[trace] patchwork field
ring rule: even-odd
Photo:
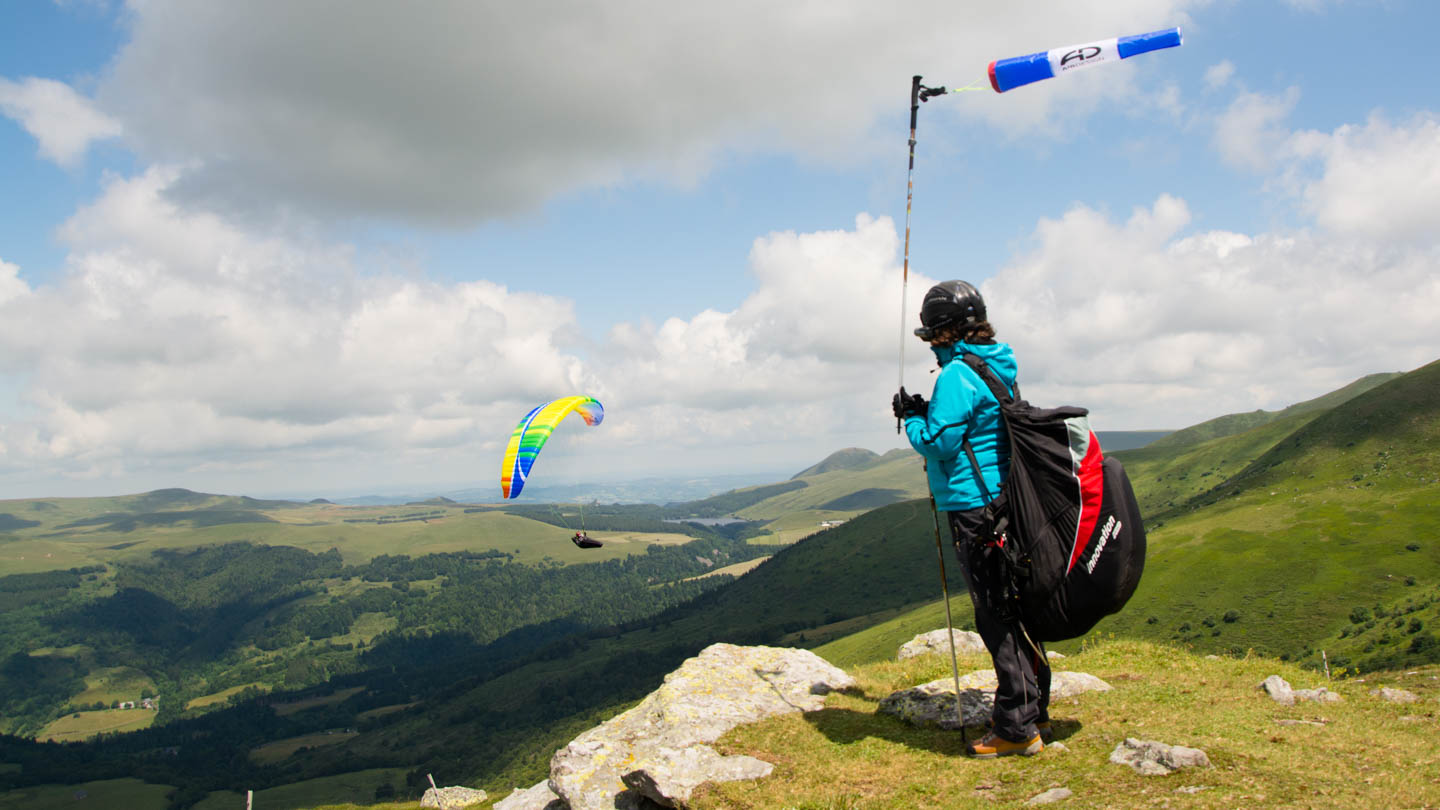
[[[83,711],[67,715],[50,723],[36,738],[42,741],[65,742],[75,742],[89,739],[99,734],[139,730],[148,727],[154,722],[157,712],[149,709],[108,709],[101,711]]]
[[[768,556],[753,559],[748,561],[722,567],[701,575],[694,577],[690,577],[686,581],[693,580],[722,575],[740,576],[756,567],[770,558]]]
[[[277,715],[284,716],[320,706],[337,704],[356,694],[364,691],[364,687],[354,687],[350,688],[337,690],[332,694],[292,702],[272,704]]]
[[[811,510],[804,510],[784,515],[773,520],[764,527],[764,533],[751,539],[751,543],[768,545],[773,544],[789,545],[827,528],[826,523],[834,524],[846,521],[864,513],[864,511]]]
[[[358,564],[383,554],[418,556],[431,553],[500,551],[512,555],[515,562],[538,563],[548,558],[562,563],[589,562],[626,557],[651,544],[675,545],[692,539],[679,532],[590,531],[590,535],[604,542],[604,548],[580,550],[569,541],[574,530],[497,511],[469,511],[462,505],[431,505],[369,507],[253,501],[236,507],[234,498],[189,493],[161,511],[121,513],[117,507],[147,503],[141,496],[107,499],[67,499],[0,501],[0,516],[10,517],[0,535],[0,576],[146,559],[152,551],[245,541],[263,545],[290,546],[317,553],[337,547],[347,563]],[[578,513],[572,522],[580,527]]]
[[[85,678],[87,688],[72,698],[72,703],[77,706],[91,705],[97,702],[109,704],[115,701],[139,701],[142,691],[149,690],[153,696],[156,689],[154,682],[143,671],[130,667],[111,667],[91,670]]]
[[[186,703],[185,708],[190,709],[204,708],[225,702],[233,695],[241,692],[248,688],[253,687],[261,691],[268,691],[269,686],[262,683],[257,682],[244,684],[192,699]]]
[[[292,810],[352,803],[366,805],[374,804],[377,789],[384,785],[401,786],[405,784],[406,769],[382,768],[367,770],[308,780],[254,792],[254,807],[258,810]],[[210,794],[194,806],[193,810],[236,810],[245,807],[245,794],[231,791],[218,791]],[[147,805],[114,805],[139,810],[164,810],[165,803]]]
[[[334,730],[282,739],[267,743],[252,750],[249,759],[258,764],[275,764],[289,757],[302,748],[315,748],[341,744],[356,736],[358,732],[342,730]]]
[[[126,778],[88,782],[71,785],[42,785],[15,789],[0,793],[0,810],[73,810],[77,808],[108,808],[131,810],[163,810],[167,805],[166,796],[174,789],[169,786],[144,783],[138,779]],[[244,796],[238,805],[232,804],[228,808],[243,807]]]

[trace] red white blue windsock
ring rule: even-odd
[[[989,65],[988,72],[991,86],[998,93],[1094,65],[1112,63],[1146,52],[1180,46],[1182,42],[1181,30],[1177,27],[1134,36],[1121,37],[1088,43],[1063,47],[1024,56],[994,61]]]

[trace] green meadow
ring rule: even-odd
[[[76,742],[90,739],[98,735],[132,731],[147,728],[155,721],[156,711],[147,709],[106,709],[74,712],[54,720],[37,735],[37,739],[44,741],[63,742]]]
[[[297,736],[269,742],[254,749],[250,753],[251,760],[260,764],[277,764],[303,748],[315,748],[341,744],[358,735],[354,731],[338,730],[330,730],[322,732]]]
[[[174,789],[167,785],[145,783],[135,777],[85,782],[67,785],[43,785],[11,789],[0,793],[0,810],[72,810],[76,808],[102,808],[118,810],[159,810],[167,806],[166,796]],[[243,795],[239,805],[227,805],[228,810],[243,806]]]
[[[277,787],[254,791],[253,801],[255,810],[289,810],[347,803],[370,805],[375,802],[376,791],[387,784],[393,788],[404,787],[406,770],[393,768],[378,768],[307,780]],[[213,792],[193,806],[193,810],[235,810],[246,807],[244,792],[218,791]],[[134,806],[135,810],[160,810],[164,805]]]

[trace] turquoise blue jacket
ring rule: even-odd
[[[912,416],[905,420],[906,433],[913,448],[926,458],[929,485],[940,511],[968,510],[984,506],[988,501],[963,449],[963,442],[968,439],[980,465],[985,484],[991,497],[997,495],[1009,471],[1010,449],[1001,418],[999,404],[983,381],[962,359],[961,353],[975,354],[983,359],[1013,394],[1018,370],[1011,347],[1003,342],[983,345],[960,343],[953,346],[932,347],[941,367],[929,402],[928,417]]]

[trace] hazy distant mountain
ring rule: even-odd
[[[1165,430],[1141,430],[1139,431],[1096,431],[1096,435],[1103,449],[1107,453],[1140,448],[1172,434],[1175,431]]]
[[[760,472],[756,473],[701,476],[689,478],[670,478],[656,477],[616,482],[603,482],[548,486],[538,482],[527,483],[522,499],[529,503],[553,503],[596,502],[610,504],[649,503],[658,505],[699,500],[734,489],[773,482],[778,478],[774,473]],[[489,487],[331,498],[336,503],[344,505],[401,505],[444,498],[461,503],[498,503],[502,500],[498,484]]]

